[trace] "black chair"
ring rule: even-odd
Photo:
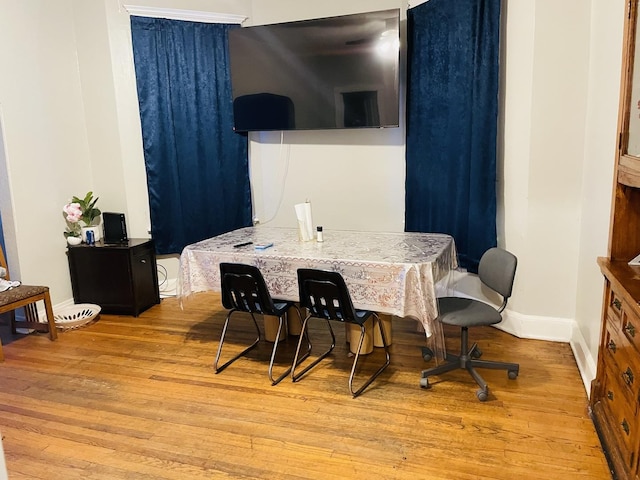
[[[279,320],[278,328],[271,355],[268,374],[273,386],[278,383],[291,372],[291,366],[274,381],[273,374],[273,368],[280,337],[287,311],[292,307],[298,308],[293,301],[276,300],[271,297],[263,277],[259,269],[251,265],[231,263],[220,263],[222,298],[223,306],[229,311],[224,324],[214,364],[215,372],[219,373],[236,360],[257,346],[260,340],[260,330],[254,314],[277,316]],[[255,326],[256,338],[249,346],[222,365],[218,366],[230,320],[234,312],[242,312],[249,313]],[[307,356],[311,349],[310,343],[307,350]]]
[[[348,289],[343,278],[339,273],[312,269],[298,269],[298,278],[300,305],[307,309],[308,313],[303,321],[300,340],[294,359],[292,373],[292,381],[297,381],[331,352],[335,346],[335,336],[330,321],[336,321],[355,324],[360,326],[361,332],[349,379],[349,389],[354,398],[361,394],[364,390],[390,363],[390,354],[382,325],[377,314],[367,310],[355,310]],[[381,335],[387,361],[355,392],[353,388],[353,380],[365,334],[365,323],[372,316],[380,328]],[[308,322],[311,318],[326,319],[332,341],[330,347],[316,359],[299,373],[297,375],[295,370],[305,358],[298,359],[302,342],[302,337],[306,334]]]
[[[478,275],[483,284],[487,286],[502,296],[502,305],[497,309],[486,303],[474,299],[455,297],[446,297],[438,299],[439,314],[438,319],[442,324],[461,327],[461,338],[460,355],[446,354],[446,362],[433,368],[422,371],[420,385],[425,388],[429,386],[428,377],[459,369],[466,369],[480,387],[476,394],[480,401],[486,401],[488,396],[488,385],[474,368],[507,369],[509,379],[516,379],[519,373],[519,365],[514,363],[495,362],[478,359],[483,354],[475,342],[472,347],[468,348],[468,327],[495,325],[503,320],[501,315],[511,294],[517,265],[517,258],[508,251],[498,248],[491,248],[483,254],[479,264]],[[423,355],[426,361],[430,360],[432,356],[428,348],[424,348]]]

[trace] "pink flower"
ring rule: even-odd
[[[76,223],[80,220],[82,216],[82,212],[81,207],[79,203],[68,203],[63,207],[63,211],[66,215],[67,221],[71,223]]]

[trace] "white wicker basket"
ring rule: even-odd
[[[96,319],[101,310],[100,306],[93,304],[76,304],[62,309],[54,313],[54,320],[57,328],[63,330],[68,330],[82,327],[90,323]]]

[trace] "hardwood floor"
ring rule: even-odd
[[[96,323],[81,329],[61,333],[55,343],[42,334],[12,337],[6,325],[0,325],[6,362],[0,364],[0,426],[10,479],[364,479],[608,479],[610,473],[587,409],[587,397],[568,344],[517,339],[491,327],[473,330],[487,358],[520,362],[520,377],[510,381],[504,371],[482,371],[491,388],[488,402],[477,401],[475,382],[462,370],[433,380],[431,389],[419,388],[420,371],[427,366],[419,355],[424,339],[410,319],[393,320],[392,364],[359,398],[352,399],[346,386],[351,363],[342,328],[335,328],[338,339],[334,354],[294,385],[288,378],[273,388],[266,377],[271,344],[264,343],[216,376],[212,366],[225,313],[216,294],[198,294],[181,310],[176,299],[168,299],[137,317],[103,315]],[[294,341],[285,341],[274,374],[278,374],[292,354]],[[248,338],[235,328],[228,333],[230,352]],[[315,352],[326,345],[321,323],[312,330]],[[377,348],[360,373],[365,373],[383,358]],[[455,351],[458,341],[452,330],[446,342]]]

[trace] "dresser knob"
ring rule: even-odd
[[[614,395],[612,391],[608,391],[607,394],[607,398],[611,401],[613,401],[614,397]]]
[[[624,431],[628,436],[630,432],[630,430],[629,425],[625,418],[621,423],[621,426]]]
[[[622,305],[621,301],[620,300],[616,298],[617,299],[614,299],[612,303],[614,307],[618,310],[620,310]]]
[[[630,323],[628,323],[624,328],[624,329],[631,337],[635,337],[635,327]]]
[[[626,371],[622,373],[622,377],[625,382],[627,385],[631,385],[634,381],[634,377],[633,373],[630,368],[629,366]]]
[[[615,353],[616,351],[616,345],[614,341],[612,340],[610,340],[607,346],[608,349]]]

